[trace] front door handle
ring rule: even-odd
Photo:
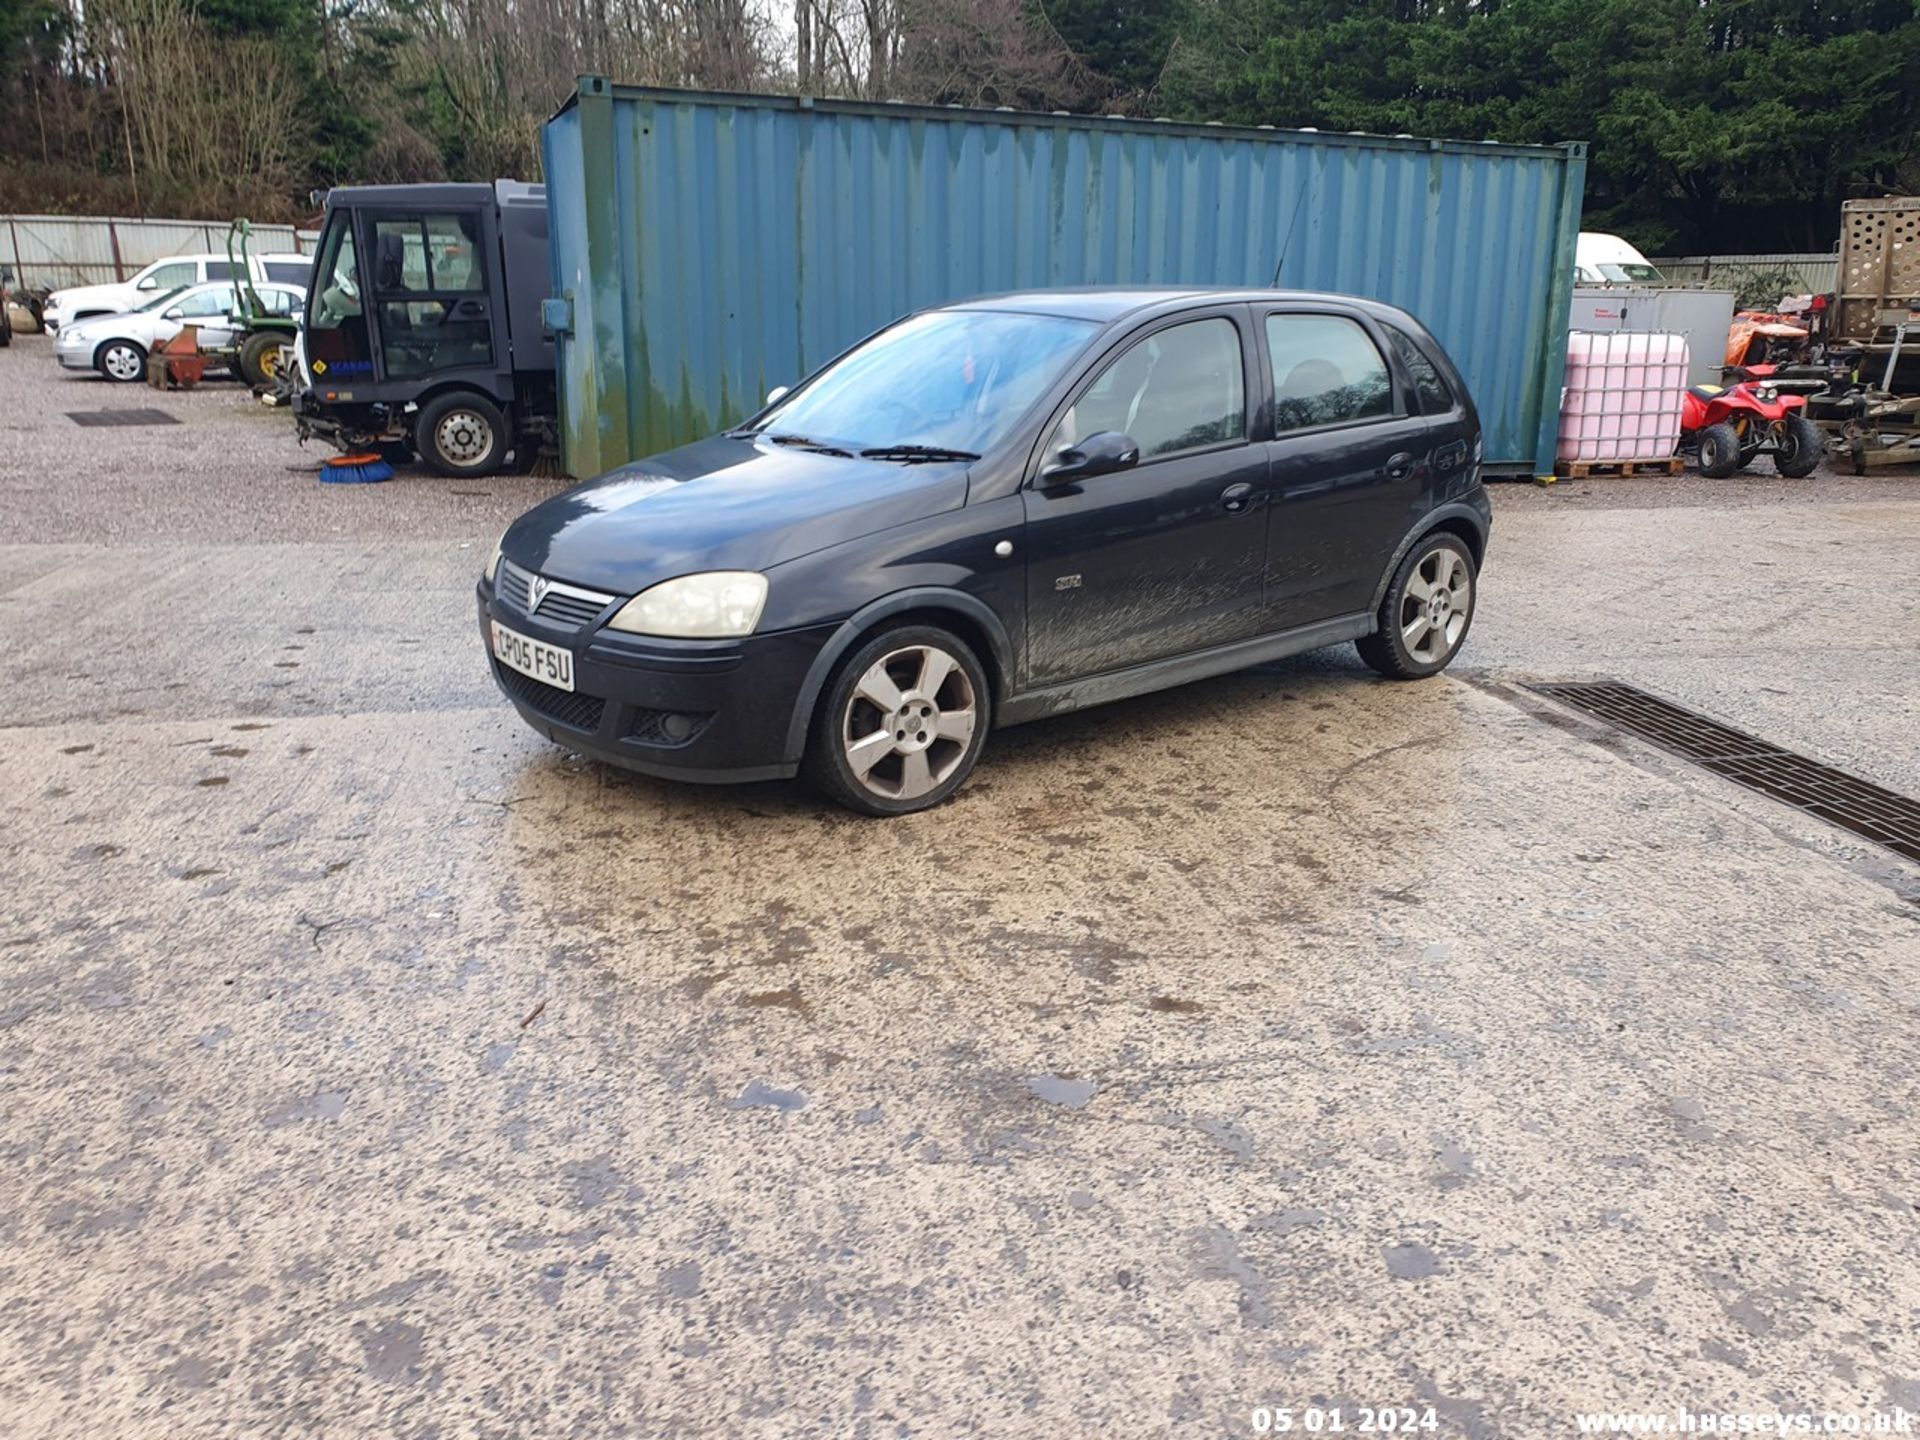
[[[1224,510],[1237,513],[1246,510],[1251,502],[1253,486],[1245,482],[1232,485],[1222,492],[1220,499],[1221,506]]]
[[[1413,473],[1415,465],[1415,456],[1403,452],[1394,455],[1388,460],[1384,468],[1384,473],[1387,478],[1393,480],[1403,480]]]

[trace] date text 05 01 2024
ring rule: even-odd
[[[1262,1407],[1252,1411],[1252,1426],[1254,1434],[1404,1434],[1436,1431],[1439,1426],[1434,1407],[1419,1408],[1403,1406],[1305,1407]]]

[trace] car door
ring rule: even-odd
[[[1271,393],[1269,416],[1266,592],[1276,628],[1289,628],[1370,610],[1378,581],[1401,539],[1421,515],[1430,471],[1429,422],[1415,412],[1375,324],[1361,312],[1332,305],[1272,305],[1262,307],[1259,331]]]
[[[196,327],[198,350],[209,351],[231,348],[235,334],[231,316],[237,300],[233,287],[226,284],[211,284],[188,292],[166,311],[167,318]]]
[[[1253,374],[1249,310],[1232,306],[1181,314],[1130,336],[1053,420],[1024,494],[1028,564],[1027,685],[1040,686],[1123,668],[1247,637],[1259,629],[1265,539],[1263,501],[1268,468],[1262,446],[1249,443],[1247,396]],[[1061,450],[1098,432],[1123,432],[1135,442],[1139,459],[1132,467],[1063,484],[1046,483],[1044,468]]]

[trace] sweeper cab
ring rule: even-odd
[[[557,440],[554,343],[541,322],[541,301],[551,286],[545,187],[504,180],[488,184],[429,184],[333,188],[325,196],[325,218],[295,357],[298,372],[293,407],[300,438],[319,437],[343,450],[403,459],[416,454],[443,475],[473,477],[494,473],[510,463],[526,469]]]

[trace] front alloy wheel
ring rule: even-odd
[[[938,628],[916,626],[881,634],[855,650],[843,663],[824,695],[808,756],[809,774],[832,799],[866,814],[886,816],[910,813],[937,805],[959,787],[973,767],[985,738],[990,700],[984,671],[966,643]]]
[[[116,340],[103,345],[96,356],[96,366],[105,377],[118,383],[131,383],[144,378],[146,356],[140,346],[128,341]]]

